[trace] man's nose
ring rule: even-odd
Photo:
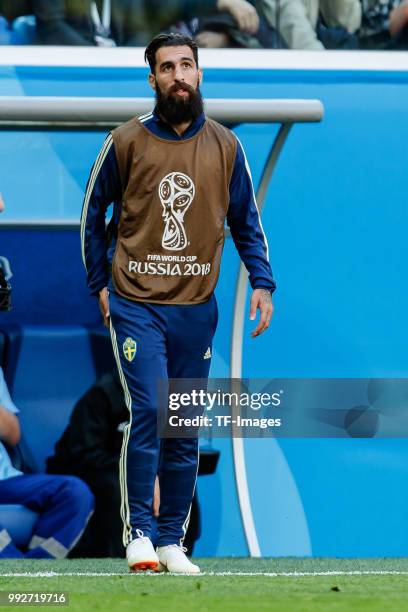
[[[184,77],[183,72],[181,68],[181,66],[176,66],[175,71],[175,81],[179,81],[184,82]]]

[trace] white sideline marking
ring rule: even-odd
[[[210,572],[202,572],[198,574],[181,574],[184,576],[198,577],[207,576],[252,576],[275,577],[295,577],[318,576],[340,576],[393,575],[408,575],[408,571],[388,570],[347,571],[334,570],[332,571],[310,572]],[[138,573],[126,572],[42,572],[0,573],[0,577],[52,577],[75,576],[89,577],[138,576],[153,576],[170,575],[166,572],[156,573],[150,573],[142,572]],[[181,575],[179,574],[169,574],[172,575]]]

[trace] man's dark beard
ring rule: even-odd
[[[189,122],[198,118],[203,111],[203,102],[199,86],[194,90],[189,84],[179,82],[173,85],[167,93],[164,93],[156,83],[156,101],[158,113],[171,125],[178,125]],[[179,88],[189,92],[189,97],[178,97],[174,94]]]

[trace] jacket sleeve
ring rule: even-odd
[[[253,289],[260,288],[265,288],[273,292],[276,288],[268,258],[268,244],[262,226],[257,206],[249,167],[241,144],[238,139],[236,157],[230,185],[230,201],[227,216],[227,223],[230,229],[232,238],[240,256],[249,274],[249,280]]]
[[[277,29],[287,44],[289,48],[295,49],[312,50],[320,50],[324,49],[323,44],[318,40],[315,28],[318,14],[319,0],[280,0],[279,6],[275,0],[260,0],[260,4],[266,19],[271,27]]]
[[[107,248],[105,222],[106,212],[110,204],[114,202],[121,202],[122,192],[121,184],[112,135],[109,133],[92,168],[86,189],[81,218],[81,245],[83,262],[87,273],[87,283],[92,295],[97,295],[100,290],[108,284]]]
[[[341,26],[346,29],[350,33],[354,33],[360,28],[362,16],[362,7],[359,0],[322,0],[320,3],[320,9],[327,25],[332,27]]]

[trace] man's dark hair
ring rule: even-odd
[[[153,38],[146,48],[144,56],[145,62],[149,63],[152,75],[155,73],[156,61],[156,53],[161,47],[180,46],[188,46],[192,50],[197,67],[198,67],[198,47],[195,41],[191,37],[176,33],[170,33],[168,34],[160,34]]]

